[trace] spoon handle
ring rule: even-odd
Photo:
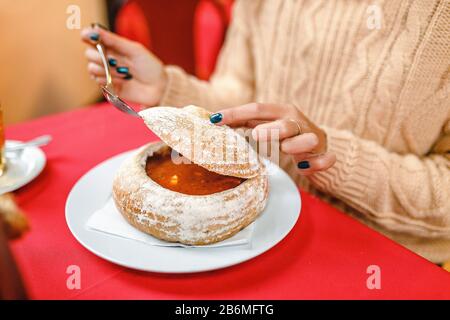
[[[52,136],[48,135],[44,135],[39,137],[38,137],[26,142],[21,143],[10,146],[6,145],[5,147],[5,151],[14,151],[23,149],[27,147],[36,146],[42,146],[47,144],[52,140]]]
[[[100,55],[105,72],[106,76],[106,88],[114,94],[115,94],[114,91],[112,81],[112,77],[109,68],[106,56],[106,48],[100,41],[96,43],[96,47]]]

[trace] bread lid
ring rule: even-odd
[[[209,117],[212,113],[202,108],[194,106],[187,106],[183,108],[167,107],[155,107],[144,110],[139,113],[148,127],[163,141],[170,147],[194,163],[219,174],[244,178],[251,178],[261,174],[264,170],[264,166],[258,155],[245,138],[236,131],[225,125],[218,126],[211,123]]]

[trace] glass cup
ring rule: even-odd
[[[2,176],[6,170],[6,161],[4,156],[5,138],[4,131],[3,114],[3,110],[1,104],[0,105],[0,176]]]

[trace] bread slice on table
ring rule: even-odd
[[[24,213],[20,210],[15,201],[14,195],[11,193],[7,193],[0,196],[0,223],[2,220],[6,229],[5,231],[7,236],[10,238],[15,238],[19,237],[29,229],[29,224],[27,219]]]

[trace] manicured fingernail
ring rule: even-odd
[[[214,124],[221,122],[223,118],[223,115],[220,113],[215,113],[210,116],[210,122]]]
[[[128,74],[129,72],[129,71],[128,67],[119,67],[116,69],[118,73],[124,74]]]
[[[91,33],[89,36],[89,38],[93,41],[98,41],[100,37],[101,36],[97,33]]]
[[[109,65],[113,67],[115,67],[117,64],[117,60],[113,58],[110,58],[108,61]]]
[[[298,163],[297,166],[300,169],[306,169],[310,168],[310,163],[307,161],[302,161]]]
[[[124,78],[126,80],[130,80],[134,77],[130,74],[127,74]]]

